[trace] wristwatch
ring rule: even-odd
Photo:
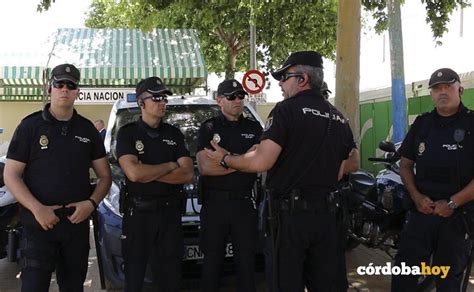
[[[225,159],[228,155],[230,155],[229,153],[225,153],[221,159],[219,163],[220,165],[226,169],[229,169],[229,166],[226,164]]]
[[[458,206],[455,202],[450,199],[447,204],[448,208],[449,208],[453,210],[457,209],[458,207]]]

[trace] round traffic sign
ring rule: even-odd
[[[257,70],[250,70],[245,73],[245,74],[243,78],[242,84],[244,88],[248,93],[253,94],[257,94],[261,92],[264,88],[266,82],[265,75],[259,71]]]

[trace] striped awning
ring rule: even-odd
[[[43,76],[47,76],[52,68],[59,64],[72,63],[81,70],[81,87],[134,87],[141,79],[151,76],[160,76],[173,91],[179,93],[191,92],[194,88],[203,86],[207,78],[207,69],[195,31],[190,29],[156,29],[151,32],[143,32],[139,30],[117,29],[59,29],[54,39],[50,56],[45,56],[46,72],[42,66],[16,66],[0,67],[0,100],[17,100],[14,96],[36,95],[36,91],[41,91],[44,85]]]

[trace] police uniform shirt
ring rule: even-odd
[[[263,129],[259,123],[246,118],[241,115],[238,121],[228,121],[221,112],[219,115],[205,121],[201,126],[199,130],[197,152],[207,148],[211,149],[210,140],[219,140],[218,144],[231,153],[236,154],[242,154],[247,152],[253,145],[258,144]],[[256,174],[236,171],[226,175],[218,176],[203,176],[205,188],[217,190],[247,190],[251,189],[256,178]]]
[[[189,157],[189,153],[184,141],[184,136],[179,129],[162,121],[157,128],[150,128],[141,118],[137,121],[123,126],[119,131],[117,137],[117,144],[116,148],[117,158],[127,154],[135,155],[141,163],[153,165],[172,161],[175,162],[182,157]],[[131,182],[127,177],[127,185],[129,194],[137,196],[148,197],[152,198],[158,196],[167,196],[174,195],[182,186],[155,181],[147,183]]]
[[[439,115],[436,110],[421,115],[416,118],[406,136],[400,149],[401,155],[415,162],[416,168],[415,183],[420,192],[424,193],[433,199],[446,199],[467,185],[472,179],[474,175],[474,153],[473,148],[474,144],[473,137],[471,132],[474,125],[474,114],[461,104],[458,112],[450,117],[444,117]]]
[[[269,170],[267,178],[267,185],[278,193],[287,192],[289,188],[312,192],[328,192],[334,190],[337,183],[338,172],[342,161],[347,159],[354,143],[352,133],[346,120],[340,112],[322,97],[320,92],[307,90],[278,103],[271,112],[267,121],[261,140],[270,139],[281,146],[282,150],[273,167]],[[326,130],[331,119],[330,129]],[[325,143],[320,151],[319,149],[322,143]]]
[[[14,134],[8,150],[7,158],[26,163],[23,180],[35,198],[45,205],[62,205],[87,199],[91,194],[89,170],[92,161],[105,157],[105,149],[99,134],[91,122],[74,111],[72,118],[68,121],[59,121],[53,117],[49,111],[50,104],[48,104],[43,111],[36,112],[24,118],[17,128]]]

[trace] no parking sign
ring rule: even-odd
[[[253,94],[257,94],[263,91],[264,87],[266,83],[265,75],[259,71],[257,70],[250,70],[245,73],[245,74],[242,81],[242,84],[244,88],[248,93]]]

